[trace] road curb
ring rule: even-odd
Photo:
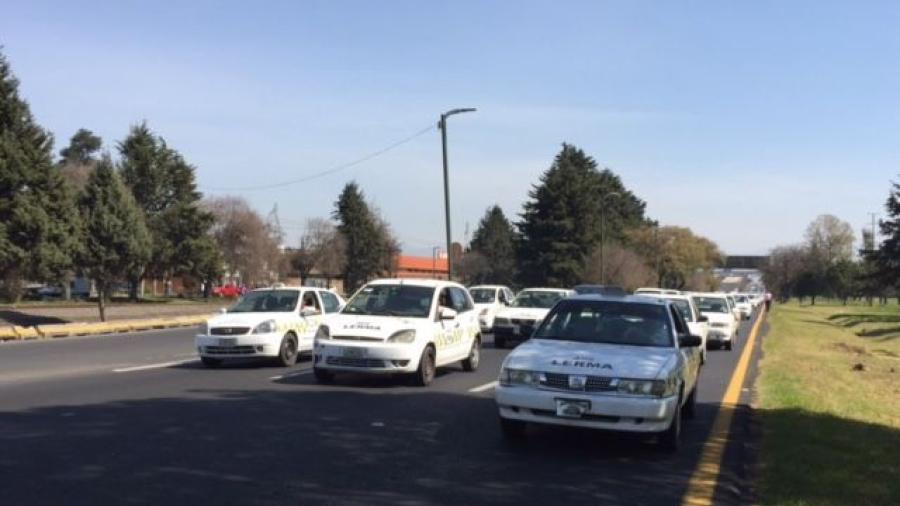
[[[39,325],[32,327],[0,327],[0,341],[38,339],[54,339],[77,336],[126,333],[136,331],[196,326],[206,321],[210,315],[199,315],[181,316],[165,318],[155,318],[120,320],[91,323],[85,322]]]

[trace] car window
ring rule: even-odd
[[[565,293],[554,291],[549,291],[532,290],[520,292],[511,305],[514,307],[531,308],[552,308],[556,302],[565,297]]]
[[[495,302],[496,298],[496,294],[497,290],[490,288],[476,288],[469,290],[469,292],[476,303],[491,303]]]
[[[686,322],[690,322],[693,321],[693,317],[690,304],[687,300],[681,299],[669,299],[672,303],[675,308],[681,315]]]
[[[458,313],[463,313],[474,308],[468,297],[465,290],[455,287],[449,288],[453,307]]]
[[[726,313],[730,311],[726,298],[712,297],[694,297],[694,300],[701,312]]]
[[[296,290],[266,290],[262,291],[249,292],[233,306],[227,311],[230,313],[257,312],[291,312],[295,310],[300,293]]]
[[[376,285],[368,285],[359,290],[347,304],[342,312],[344,314],[357,314],[387,316],[396,316],[426,318],[431,314],[431,306],[435,289],[431,287],[395,284],[378,284]]]
[[[675,328],[677,334],[680,335],[691,334],[683,318],[682,314],[678,308],[673,305],[671,310],[672,312],[672,317]]]
[[[325,313],[333,313],[338,311],[340,307],[340,303],[337,297],[333,293],[326,291],[320,291],[319,293],[323,304]]]
[[[533,338],[556,340],[652,347],[672,347],[674,344],[672,339],[670,319],[665,305],[614,301],[566,300],[559,303],[548,315],[534,334]]]
[[[306,309],[311,309],[316,311],[321,312],[321,309],[319,301],[314,291],[306,291],[303,295],[301,310]]]

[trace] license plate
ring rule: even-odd
[[[343,350],[343,356],[349,358],[363,358],[366,354],[366,348],[348,347],[344,347]]]
[[[219,339],[218,340],[218,346],[223,347],[231,347],[235,346],[236,342],[236,339],[232,338],[221,338]]]
[[[556,402],[556,413],[558,417],[573,418],[580,418],[590,411],[590,402],[581,400],[557,399]]]

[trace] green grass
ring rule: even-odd
[[[763,424],[760,495],[763,505],[900,505],[900,305],[878,306],[823,304],[804,306],[794,303],[775,306],[769,317],[769,331],[763,342],[764,355],[759,379],[760,405],[759,413]],[[853,370],[861,364],[863,371]]]

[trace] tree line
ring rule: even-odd
[[[872,305],[876,299],[883,304],[891,297],[900,296],[898,289],[900,282],[900,185],[891,182],[891,189],[885,203],[886,219],[880,220],[878,228],[884,239],[877,245],[873,229],[862,231],[862,246],[854,251],[854,233],[850,224],[832,215],[821,215],[808,225],[803,242],[797,244],[777,246],[771,250],[768,265],[763,269],[765,285],[778,299],[784,301],[794,298],[814,304],[819,297],[837,298],[845,304],[852,299],[863,299]]]

